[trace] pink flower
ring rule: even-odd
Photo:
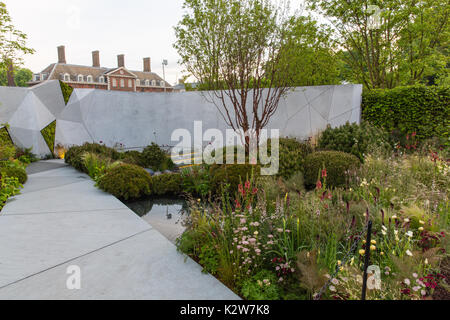
[[[322,189],[322,182],[319,180],[316,185],[316,189],[318,190]]]

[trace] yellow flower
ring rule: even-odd
[[[425,229],[422,227],[421,227],[417,230],[422,231]]]
[[[418,222],[423,225],[425,224],[425,222],[421,220]]]
[[[383,256],[384,254],[383,250],[382,252],[381,250],[380,255]]]
[[[365,251],[366,250],[363,249],[359,250],[359,254],[362,255],[366,254],[365,253]]]
[[[341,265],[342,263],[339,259],[337,262],[338,265]]]
[[[363,240],[363,244],[366,244],[366,240]]]
[[[375,245],[371,245],[370,248],[371,251],[375,251],[376,250],[376,246]]]
[[[392,217],[393,220],[397,219],[397,217],[398,216],[394,215]]]
[[[376,240],[372,240],[371,243],[371,244],[375,244],[373,245],[377,244]]]

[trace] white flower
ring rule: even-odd
[[[385,231],[387,231],[387,228],[383,225],[382,224],[382,229]]]
[[[403,282],[407,285],[410,285],[410,280],[406,278],[406,280],[405,278]]]
[[[386,231],[383,230],[381,231],[384,236],[388,235],[387,234]]]
[[[407,250],[406,253],[408,256],[413,256],[412,252],[409,250]]]
[[[406,223],[410,222],[410,219],[406,218],[404,220],[405,224]]]
[[[409,237],[413,237],[413,232],[411,231],[409,231],[405,234]]]
[[[413,286],[413,290],[416,292],[421,288],[419,286],[415,286],[414,288]]]
[[[421,290],[422,297],[423,296],[427,295],[426,294],[426,291],[425,290]]]
[[[330,286],[329,288],[331,292],[336,292],[336,288],[334,286]]]
[[[414,278],[418,278],[418,274],[416,273],[414,273],[412,274]]]

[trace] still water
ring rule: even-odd
[[[183,221],[188,211],[187,203],[181,199],[170,199],[163,198],[159,199],[152,199],[129,202],[125,203],[128,207],[173,243],[175,243],[176,239],[185,231],[185,227],[183,225]]]

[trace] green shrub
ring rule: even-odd
[[[364,159],[364,155],[375,150],[386,151],[390,150],[389,138],[387,132],[371,125],[367,122],[363,122],[361,125],[355,124],[349,124],[348,121],[345,125],[335,128],[328,127],[321,135],[318,141],[318,148],[322,150],[327,150],[340,151],[352,154],[359,158],[363,163]]]
[[[151,145],[146,147],[143,151],[141,155],[141,164],[143,167],[150,168],[156,171],[160,171],[169,170],[173,169],[175,166],[173,162],[165,151],[160,148],[157,144],[153,143]]]
[[[335,151],[322,151],[320,152],[316,152],[308,155],[305,161],[305,185],[310,187],[315,185],[321,176],[321,171],[325,169],[327,170],[326,185],[332,187],[346,186],[346,172],[349,170],[355,170],[359,167],[361,163],[358,158],[351,154]]]
[[[24,168],[8,166],[6,167],[2,167],[0,170],[0,174],[3,178],[5,176],[13,178],[17,178],[20,184],[25,184],[27,180],[27,174],[25,169]]]
[[[136,151],[128,151],[121,154],[121,161],[128,164],[141,165],[142,160],[141,157],[142,156],[140,152]]]
[[[182,191],[182,178],[181,174],[170,173],[168,174],[163,174],[152,177],[153,187],[153,193],[159,196],[166,195],[179,195]]]
[[[8,199],[8,198],[18,194],[20,193],[20,189],[22,186],[19,181],[17,177],[0,176],[0,210],[2,209],[5,203]]]
[[[221,191],[226,189],[233,193],[237,191],[239,184],[244,183],[252,177],[252,174],[256,179],[260,173],[260,167],[256,165],[251,165],[247,164],[243,165],[236,164],[234,165],[215,165],[211,166],[210,171],[210,180],[211,190],[216,193],[220,193]]]
[[[191,168],[187,168],[183,169],[181,173],[182,177],[182,188],[184,192],[197,196],[206,197],[210,191],[210,183],[209,170],[202,167],[193,167]]]
[[[277,284],[278,283],[276,275],[270,271],[266,270],[262,270],[254,276],[244,282],[241,290],[243,297],[249,300],[277,300],[280,298],[279,294],[279,290]]]
[[[364,120],[368,121],[378,127],[383,128],[389,132],[399,130],[403,136],[416,132],[419,140],[435,137],[443,138],[448,146],[450,135],[450,87],[446,86],[442,87],[428,86],[409,86],[407,87],[399,87],[389,90],[372,90],[364,92],[363,96],[362,111],[362,115]]]
[[[2,127],[4,128],[0,128],[0,160],[3,159],[5,160],[11,158],[15,155],[16,150],[15,147],[7,130],[7,127]]]
[[[91,153],[96,154],[104,158],[108,158],[114,161],[121,159],[121,154],[113,148],[106,147],[106,146],[94,143],[86,143],[82,146],[75,146],[68,149],[65,155],[65,162],[69,164],[76,169],[83,172],[88,173],[83,157],[84,153]]]
[[[279,170],[277,176],[282,177],[285,179],[289,179],[293,175],[298,172],[303,172],[304,162],[306,156],[312,152],[312,147],[309,142],[300,142],[295,139],[287,138],[279,138]],[[268,145],[268,154],[271,154],[271,146],[272,140],[269,140]]]
[[[138,199],[150,195],[152,190],[152,176],[142,168],[134,165],[124,164],[119,164],[111,167],[107,169],[105,174],[99,178],[98,185],[99,188],[115,196],[120,199],[125,200]]]

